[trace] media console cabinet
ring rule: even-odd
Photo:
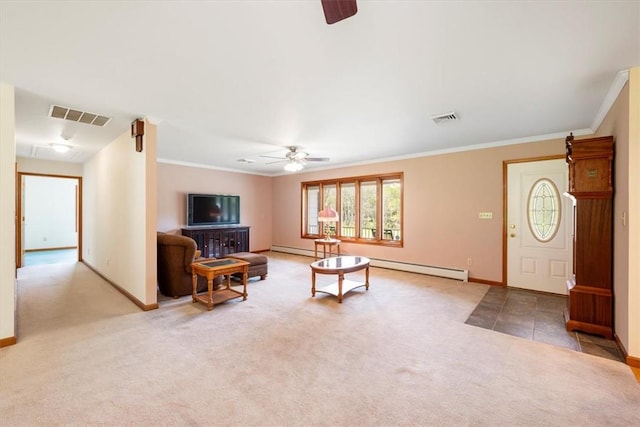
[[[241,252],[249,252],[249,226],[233,226],[188,227],[181,230],[183,235],[191,238],[196,241],[199,250],[201,250],[201,256],[207,258],[222,258],[230,254]]]

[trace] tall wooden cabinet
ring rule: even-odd
[[[575,140],[572,134],[566,138],[566,158],[569,168],[569,194],[573,201],[573,276],[567,281],[568,293],[568,301],[565,316],[567,331],[578,330],[588,333],[601,335],[609,339],[613,337],[613,249],[612,241],[613,227],[612,211],[613,207],[613,172],[614,142],[611,136],[587,139]]]
[[[182,229],[182,234],[195,240],[199,249],[201,250],[201,256],[208,258],[221,258],[227,255],[239,252],[249,252],[249,226],[213,226],[211,227],[190,227]]]

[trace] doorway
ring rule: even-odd
[[[82,223],[81,207],[82,177],[26,173],[19,172],[17,182],[16,249],[16,268],[40,263],[73,262],[81,261]]]
[[[570,199],[562,195],[568,190],[568,170],[563,157],[505,162],[505,188],[506,194],[505,235],[505,282],[508,287],[512,287],[563,295],[567,294],[566,281],[572,273],[573,266],[571,237],[572,229],[571,225],[572,207]]]

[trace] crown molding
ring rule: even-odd
[[[179,161],[168,159],[158,158],[156,163],[171,164],[181,166],[191,167],[198,168],[214,170],[236,173],[253,175],[266,176],[274,176],[273,174],[269,174],[252,171],[248,171],[236,169],[219,167],[210,165],[189,162]]]
[[[618,72],[607,94],[604,99],[598,112],[591,126],[592,133],[595,133],[613,105],[629,78],[629,70],[625,69]]]

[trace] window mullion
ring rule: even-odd
[[[382,212],[382,179],[377,177],[376,182],[376,233],[375,240],[380,241],[383,235]]]
[[[355,239],[361,239],[360,230],[360,181],[356,179],[355,184],[355,205],[354,209],[355,213]]]
[[[338,182],[336,182],[336,204],[335,209],[338,213],[342,213],[341,206],[341,184],[338,180]],[[339,215],[338,221],[335,226],[336,228],[335,233],[337,238],[342,238],[342,215]]]

